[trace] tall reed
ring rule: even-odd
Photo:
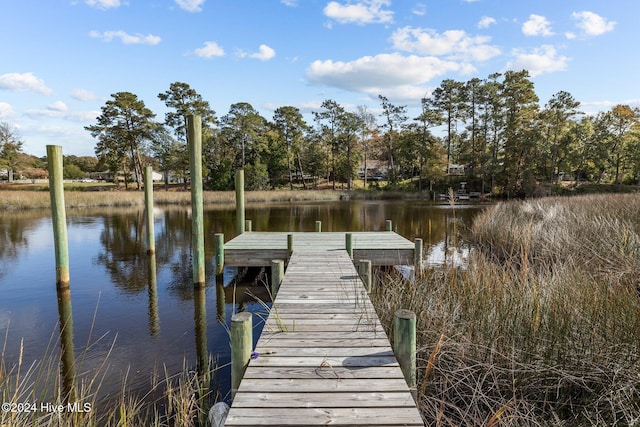
[[[374,291],[374,301],[384,325],[390,325],[393,312],[400,307],[412,310],[418,315],[419,376],[420,406],[425,418],[440,426],[513,425],[555,426],[590,425],[638,425],[640,421],[640,303],[637,287],[640,282],[638,251],[640,219],[640,196],[593,196],[580,198],[504,203],[487,210],[477,218],[470,235],[477,243],[466,268],[432,268],[413,283],[399,277],[389,277],[386,284]]]

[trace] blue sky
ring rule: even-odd
[[[64,154],[93,155],[95,141],[83,127],[94,123],[105,101],[118,91],[134,92],[163,121],[166,108],[156,95],[167,90],[172,82],[186,82],[210,102],[218,117],[227,114],[232,103],[249,102],[269,120],[278,106],[293,105],[308,115],[326,99],[333,99],[350,111],[363,104],[376,114],[380,112],[379,94],[417,114],[420,99],[447,78],[463,81],[511,69],[529,69],[542,105],[557,91],[569,91],[582,105],[582,111],[593,113],[621,103],[640,107],[639,56],[635,51],[640,38],[640,2],[636,0],[293,0],[3,0],[0,4],[0,120],[18,128],[27,153],[43,157],[47,144],[62,145]]]

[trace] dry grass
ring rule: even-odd
[[[63,391],[59,359],[54,349],[58,345],[52,339],[43,358],[29,366],[23,366],[21,353],[16,362],[8,366],[3,349],[0,361],[0,398],[3,403],[21,405],[3,409],[0,413],[0,427],[23,427],[27,426],[50,427],[154,426],[159,427],[204,425],[210,405],[214,403],[209,390],[209,380],[216,369],[199,376],[185,364],[181,372],[175,375],[164,372],[164,379],[157,374],[150,379],[150,390],[143,396],[130,393],[127,388],[127,377],[123,378],[120,392],[115,396],[99,399],[101,383],[108,373],[107,362],[94,372],[87,372],[77,381],[76,404],[84,411],[71,411],[43,410],[41,404],[63,405],[66,409],[67,397]]]
[[[593,196],[581,198],[505,203],[488,210],[477,219],[472,230],[480,249],[473,251],[467,269],[431,269],[414,283],[395,277],[373,294],[383,324],[390,325],[393,313],[400,308],[412,309],[418,315],[419,400],[424,417],[434,425],[444,426],[511,425],[515,426],[640,425],[640,304],[637,287],[640,282],[638,247],[640,200],[639,196]]]
[[[67,208],[108,207],[131,207],[144,205],[144,192],[128,191],[65,191],[65,204]],[[245,200],[247,205],[271,202],[282,202],[340,200],[342,192],[328,190],[292,191],[249,191],[245,193]],[[35,209],[50,209],[50,197],[48,191],[0,191],[0,211]],[[165,191],[154,191],[154,204],[159,205],[190,205],[191,201],[190,192]],[[205,191],[203,195],[203,204],[208,205],[235,205],[235,192],[215,192]]]

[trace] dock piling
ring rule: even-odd
[[[275,298],[283,279],[284,275],[284,260],[271,260],[271,272],[272,294],[272,298],[276,299]]]
[[[287,253],[289,258],[290,258],[294,250],[294,241],[293,234],[287,234]]]
[[[252,220],[245,220],[245,230],[243,231],[250,232],[252,231]]]
[[[224,270],[224,233],[215,233],[214,236],[215,258],[216,262],[216,275],[222,275]]]
[[[411,310],[401,309],[395,312],[393,322],[393,349],[403,372],[406,382],[410,389],[415,389],[416,385],[416,315]]]
[[[420,276],[422,271],[423,257],[423,240],[420,238],[415,238],[414,261],[414,266],[415,276],[418,277]]]
[[[253,342],[252,329],[252,314],[248,312],[241,312],[232,316],[231,323],[231,349],[232,369],[231,377],[232,399],[235,395],[251,357],[252,346]]]
[[[385,231],[393,231],[392,228],[392,220],[386,220],[385,223]]]
[[[59,287],[68,287],[70,281],[69,270],[69,259],[65,204],[64,196],[63,175],[62,147],[54,145],[47,145],[47,154],[49,174],[49,183],[55,252],[56,270],[56,285]]]
[[[352,233],[346,233],[345,236],[345,248],[350,258],[353,259],[353,237]]]
[[[372,265],[370,260],[359,260],[358,271],[360,277],[363,282],[368,293],[371,293],[372,289]]]
[[[322,222],[320,221],[315,221],[315,231],[317,232],[321,232],[322,230]]]
[[[245,233],[245,211],[244,188],[244,169],[239,169],[241,170],[236,171],[235,178],[235,190],[236,208],[237,230],[238,235]]]
[[[205,284],[205,260],[203,210],[202,166],[202,128],[201,117],[197,115],[188,115],[187,117],[189,158],[190,162],[191,196],[192,214],[193,277],[194,284]]]
[[[155,254],[155,239],[154,228],[153,205],[153,184],[152,173],[153,171],[151,166],[146,166],[144,173],[144,190],[146,223],[147,245],[147,254]]]

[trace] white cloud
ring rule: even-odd
[[[156,45],[161,42],[161,37],[150,34],[146,35],[138,34],[132,35],[120,30],[116,31],[106,31],[101,33],[97,31],[92,31],[89,33],[90,37],[95,38],[101,39],[106,42],[110,42],[115,39],[119,39],[124,44],[139,44]]]
[[[88,123],[93,122],[102,113],[96,110],[86,111],[69,111],[64,103],[60,103],[63,105],[55,105],[59,103],[55,103],[50,105],[45,109],[31,109],[25,111],[25,115],[35,120],[46,118],[53,118],[62,119],[75,122]]]
[[[362,57],[350,62],[326,60],[315,60],[307,70],[306,74],[309,81],[316,85],[340,88],[345,90],[375,94],[382,93],[390,89],[413,86],[424,83],[448,72],[470,71],[472,67],[466,64],[461,64],[432,57],[422,57],[414,55],[404,56],[398,53]],[[425,89],[421,89],[423,94]]]
[[[544,45],[539,48],[534,49],[529,52],[519,49],[514,49],[513,52],[515,59],[507,64],[506,69],[513,70],[520,70],[525,69],[529,71],[531,77],[535,77],[539,75],[549,73],[566,70],[569,58],[563,56],[559,56],[555,48],[549,45]]]
[[[421,3],[417,3],[413,9],[412,8],[412,13],[418,16],[423,16],[426,14],[427,10],[427,8],[425,4]]]
[[[53,90],[47,87],[42,79],[38,78],[32,73],[9,73],[0,75],[0,89],[4,89],[17,92],[28,91],[32,91],[46,95],[53,95]]]
[[[189,12],[200,12],[202,11],[202,7],[206,0],[175,0],[175,3],[182,9]]]
[[[610,21],[591,11],[572,12],[571,18],[577,21],[576,26],[582,30],[585,35],[590,36],[597,36],[613,30],[615,28],[616,22]]]
[[[265,44],[261,44],[259,47],[259,51],[254,53],[247,53],[243,51],[239,51],[236,56],[243,58],[247,57],[257,59],[263,61],[267,61],[275,57],[276,53],[274,49]]]
[[[88,90],[80,88],[76,88],[78,89],[74,89],[72,93],[72,97],[78,100],[83,101],[89,101],[96,100],[97,96],[92,92]]]
[[[531,14],[528,21],[525,22],[522,26],[522,32],[527,36],[550,36],[554,34],[551,29],[551,25],[547,18],[541,15]]]
[[[281,3],[285,5],[285,6],[292,7],[297,7],[298,5],[298,0],[281,0]]]
[[[4,102],[0,102],[0,118],[8,117],[12,115],[13,113],[13,107],[8,103]]]
[[[477,27],[481,29],[485,29],[497,23],[496,19],[493,18],[488,16],[483,16],[477,24]]]
[[[90,6],[93,7],[104,10],[111,8],[116,8],[121,6],[121,4],[120,0],[85,0],[85,3]]]
[[[491,39],[487,36],[470,36],[465,31],[459,30],[449,30],[440,34],[431,29],[415,28],[407,26],[396,30],[391,37],[394,48],[403,51],[425,55],[446,56],[452,58],[460,58],[466,60],[471,60],[480,61],[487,60],[500,54],[500,50],[496,47],[488,44]]]
[[[61,112],[66,112],[68,109],[67,105],[62,101],[59,100],[47,106],[47,109],[52,111]]]
[[[347,4],[342,4],[335,1],[329,2],[324,9],[324,14],[328,17],[333,19],[339,23],[345,24],[348,23],[355,23],[360,25],[372,23],[388,23],[393,21],[393,11],[387,10],[383,10],[382,8],[391,4],[391,0],[361,0],[355,3],[348,2]]]
[[[215,57],[220,57],[225,55],[223,48],[219,46],[216,42],[210,41],[206,41],[203,47],[195,49],[193,53],[197,56],[208,59]]]

